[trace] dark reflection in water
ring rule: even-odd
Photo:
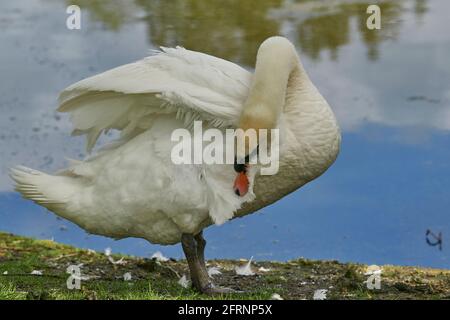
[[[131,1],[121,1],[115,0],[111,1],[97,0],[78,0],[76,1],[68,1],[67,4],[68,6],[74,4],[78,5],[82,10],[87,9],[91,15],[90,19],[101,21],[106,28],[110,30],[117,31],[126,22],[131,18],[130,11],[130,7]],[[133,7],[131,5],[131,10]]]
[[[337,60],[339,48],[349,43],[351,31],[351,22],[355,18],[357,28],[366,46],[369,59],[376,60],[379,55],[379,44],[386,40],[395,40],[397,31],[400,27],[401,15],[405,10],[403,1],[344,1],[335,5],[329,6],[326,1],[296,1],[286,8],[283,0],[260,0],[256,2],[251,0],[209,1],[185,0],[164,1],[152,0],[134,0],[135,17],[139,16],[146,23],[150,42],[156,45],[173,46],[181,44],[186,47],[205,52],[248,65],[253,65],[258,46],[266,37],[281,34],[283,18],[294,21],[298,34],[298,42],[304,53],[316,60],[322,50],[329,50],[332,58]],[[121,1],[93,1],[79,0],[71,1],[89,10],[93,19],[100,21],[108,28],[116,30],[133,16],[130,12],[130,3]],[[366,26],[367,15],[366,10],[369,5],[377,2],[382,12],[382,24],[383,32],[369,30]],[[417,0],[414,9],[418,17],[427,11],[426,0]],[[273,13],[282,8],[281,16]]]
[[[355,17],[357,25],[357,29],[363,41],[367,47],[367,54],[370,60],[376,60],[379,55],[379,46],[381,42],[390,39],[395,39],[396,31],[400,28],[399,17],[403,9],[401,2],[381,2],[378,4],[382,13],[382,28],[383,32],[378,32],[373,30],[369,30],[366,25],[367,18],[366,9],[371,2],[365,2],[340,5],[332,10],[332,12],[309,18],[299,24],[298,28],[299,32],[299,42],[304,52],[314,59],[318,58],[321,51],[325,49],[329,50],[333,60],[338,59],[338,52],[340,47],[349,43],[351,35],[351,22]]]
[[[237,0],[223,1],[215,0],[211,1],[181,0],[168,2],[164,1],[150,1],[136,0],[147,14],[146,20],[149,29],[150,41],[155,44],[174,46],[181,43],[186,47],[195,47],[200,51],[207,52],[231,60],[253,66],[258,45],[269,36],[278,34],[280,26],[279,22],[269,19],[267,15],[269,9],[278,7],[283,0],[267,0],[255,2]]]
[[[159,45],[170,46],[179,45],[218,56],[252,68],[259,43],[269,36],[280,34],[289,38],[300,52],[306,69],[335,112],[344,135],[341,154],[336,163],[324,176],[257,214],[207,229],[208,257],[275,259],[283,260],[303,256],[310,258],[365,262],[372,264],[410,264],[450,268],[450,251],[444,242],[450,233],[449,205],[450,169],[450,66],[448,59],[450,36],[447,32],[450,4],[447,0],[339,1],[276,0],[184,1],[131,0],[127,1],[79,0],[74,1],[29,0],[25,1],[3,1],[0,5],[0,44],[0,113],[0,230],[59,241],[100,250],[110,246],[115,250],[144,256],[160,248],[165,254],[180,257],[182,253],[179,246],[159,248],[139,239],[129,239],[116,242],[102,237],[91,236],[69,222],[56,219],[54,215],[13,193],[6,169],[17,163],[50,172],[63,168],[66,158],[84,157],[82,140],[69,137],[71,129],[67,116],[55,114],[57,94],[67,85],[98,72],[142,58]],[[74,3],[80,5],[82,12],[82,30],[70,31],[65,28],[66,6]],[[373,32],[366,28],[366,6],[377,3],[382,9],[382,30]],[[427,228],[444,236],[442,251],[426,244],[425,235]]]
[[[187,48],[194,48],[198,51],[206,52],[223,58],[253,66],[258,46],[267,37],[278,34],[280,27],[280,23],[268,17],[268,10],[281,6],[282,0],[243,1],[239,0],[221,1],[216,0],[208,1],[186,0],[163,1],[153,0],[134,0],[135,11],[141,20],[146,23],[150,42],[155,45],[174,46],[181,44]],[[114,30],[124,23],[129,16],[124,14],[124,7],[130,7],[130,3],[122,1],[82,1],[69,1],[78,4],[92,13],[91,17],[102,22],[105,26]],[[115,13],[120,11],[120,17]]]
[[[421,21],[425,13],[428,12],[427,0],[415,0],[414,11],[418,20]]]

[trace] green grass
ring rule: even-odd
[[[383,266],[381,290],[369,290],[364,282],[367,277],[364,273],[367,266],[360,264],[345,264],[334,261],[318,261],[299,259],[287,262],[256,262],[251,265],[256,272],[255,276],[237,276],[233,268],[244,262],[229,260],[209,260],[209,265],[219,267],[223,274],[213,277],[216,284],[246,291],[243,293],[210,297],[199,293],[190,288],[184,288],[178,284],[179,276],[188,273],[186,262],[173,260],[159,263],[154,260],[113,254],[114,261],[122,258],[126,261],[126,265],[113,265],[103,253],[95,253],[46,240],[38,240],[0,233],[0,299],[146,299],[270,299],[275,292],[285,299],[312,299],[316,289],[327,289],[327,299],[450,299],[450,270],[442,270],[407,267]],[[82,276],[90,276],[89,280],[81,281],[81,290],[68,290],[66,283],[68,276],[66,270],[69,265],[77,265],[81,263]],[[123,281],[123,274],[127,272],[131,273],[132,277],[131,281]],[[42,275],[31,275],[32,270],[42,270]],[[259,267],[269,268],[269,272],[258,271]]]

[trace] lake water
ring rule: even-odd
[[[415,265],[450,268],[450,204],[450,38],[448,14],[450,2],[446,0],[364,1],[300,1],[264,0],[197,1],[193,0],[165,1],[142,0],[128,1],[86,1],[23,0],[1,2],[0,9],[0,230],[100,250],[110,246],[114,252],[147,256],[160,249],[166,256],[183,257],[180,246],[159,247],[140,239],[113,240],[87,234],[79,228],[15,194],[6,172],[8,167],[19,164],[50,172],[63,167],[66,158],[84,158],[83,139],[70,137],[70,123],[67,116],[55,114],[57,93],[71,83],[104,70],[142,58],[159,45],[170,46],[179,45],[225,58],[251,69],[254,63],[257,47],[267,37],[278,34],[286,36],[295,44],[312,79],[334,109],[343,132],[342,151],[336,163],[323,176],[280,201],[252,215],[206,231],[208,257],[284,260],[300,257],[381,264]],[[382,11],[382,30],[369,31],[365,26],[367,5],[378,3]],[[82,8],[82,30],[66,29],[66,5],[77,3]],[[443,249],[426,244],[426,229],[443,235]]]

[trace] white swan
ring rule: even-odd
[[[232,218],[249,214],[276,201],[322,174],[336,159],[340,145],[340,131],[330,107],[309,79],[292,44],[284,37],[271,37],[263,42],[258,51],[255,71],[253,75],[237,65],[215,57],[181,48],[165,48],[142,60],[113,69],[71,85],[61,93],[59,111],[70,113],[75,128],[74,134],[87,134],[87,149],[91,150],[100,134],[111,128],[121,130],[121,140],[86,161],[76,163],[54,176],[23,167],[12,168],[11,177],[16,181],[16,189],[26,198],[30,199],[80,226],[89,232],[115,238],[140,237],[157,244],[174,244],[181,241],[189,266],[194,287],[205,293],[227,292],[211,284],[205,268],[203,229],[214,223],[222,223]],[[172,130],[180,127],[191,128],[194,120],[201,120],[216,128],[239,127],[245,129],[279,128],[281,145],[279,172],[272,176],[258,175],[254,170],[249,174],[250,186],[248,194],[241,197],[236,195],[232,187],[236,174],[232,165],[174,165],[170,159]]]

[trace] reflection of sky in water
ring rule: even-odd
[[[269,35],[284,34],[295,43],[312,78],[335,110],[344,135],[341,155],[336,163],[324,176],[257,214],[207,230],[208,256],[233,258],[254,256],[259,259],[287,259],[299,256],[367,262],[450,267],[450,250],[445,242],[450,232],[448,209],[450,204],[448,189],[450,185],[450,86],[450,34],[445,30],[450,3],[444,0],[382,1],[383,27],[379,32],[370,32],[363,27],[366,4],[362,1],[342,1],[331,7],[324,5],[325,1],[289,1],[273,0],[259,1],[256,8],[247,1],[228,1],[226,5],[213,1],[135,1],[124,7],[121,1],[74,1],[84,8],[83,30],[71,32],[65,28],[65,6],[55,0],[1,2],[0,11],[1,44],[0,57],[0,230],[55,240],[100,250],[109,245],[116,251],[145,255],[160,248],[138,239],[115,241],[100,237],[87,235],[69,222],[56,219],[54,215],[12,193],[6,170],[15,163],[49,171],[63,167],[65,159],[83,157],[83,140],[69,137],[70,124],[66,116],[54,113],[58,92],[72,82],[93,74],[140,58],[157,45],[179,45],[217,55],[251,67],[259,43]],[[444,244],[442,252],[425,244],[426,228],[443,233]],[[180,246],[162,247],[166,254],[181,257]]]

